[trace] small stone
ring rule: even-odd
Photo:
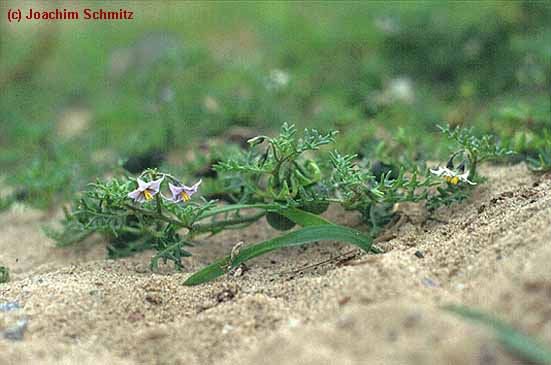
[[[295,318],[292,318],[288,320],[288,324],[287,324],[289,328],[296,328],[300,326],[301,322],[300,320]]]
[[[421,259],[424,258],[424,255],[421,251],[417,250],[414,254],[416,257]]]
[[[144,319],[144,315],[141,313],[137,311],[133,311],[135,312],[131,312],[128,316],[128,321],[132,323],[135,322],[139,321]]]
[[[17,321],[17,324],[13,327],[1,332],[0,333],[2,337],[8,340],[17,341],[19,341],[23,339],[25,331],[26,331],[28,323],[28,319],[27,318],[23,318],[23,319]]]
[[[437,285],[432,279],[428,278],[424,278],[422,281],[423,284],[430,287],[438,287],[438,283]]]
[[[483,205],[479,206],[478,210],[478,214],[479,214],[483,213],[487,206],[485,204],[481,204]]]
[[[216,301],[219,303],[225,302],[230,300],[234,298],[236,293],[233,291],[229,289],[226,289],[216,294]]]
[[[134,271],[137,273],[147,273],[149,269],[147,265],[143,264],[136,264]]]
[[[344,314],[343,314],[339,316],[338,316],[336,321],[336,325],[338,328],[347,329],[351,329],[354,325],[355,322],[352,316]]]
[[[414,313],[410,314],[405,318],[403,323],[405,328],[411,328],[417,325],[420,321],[422,317],[421,313]]]
[[[340,305],[341,306],[345,305],[350,302],[351,298],[350,296],[346,296],[342,298],[338,301],[339,306]]]
[[[235,329],[234,326],[233,326],[229,324],[225,324],[222,330],[222,334],[227,334]]]
[[[512,198],[514,196],[514,192],[512,191],[507,191],[502,193],[501,192],[500,197],[507,198]]]
[[[20,309],[21,307],[19,303],[17,302],[9,302],[5,303],[0,303],[0,312],[9,312]]]
[[[393,330],[390,330],[387,335],[387,341],[392,342],[396,342],[398,338],[398,334],[397,331]]]
[[[242,264],[232,270],[231,273],[234,277],[238,277],[242,276],[245,272],[249,271],[249,267],[246,264],[242,263]]]
[[[163,301],[161,296],[155,293],[150,293],[146,294],[145,300],[150,303],[155,304],[157,305],[162,304]]]
[[[159,340],[168,336],[168,333],[166,329],[156,327],[158,328],[153,328],[147,332],[145,333],[143,337],[145,341],[152,340]]]

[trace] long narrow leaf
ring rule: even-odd
[[[185,285],[197,285],[214,279],[225,274],[229,270],[238,266],[242,263],[246,261],[280,248],[298,246],[318,241],[332,240],[350,243],[359,247],[369,253],[372,243],[372,239],[353,229],[336,225],[322,225],[320,226],[313,226],[290,232],[284,235],[244,248],[231,260],[228,256],[214,263],[195,273],[184,282]]]
[[[333,223],[318,215],[295,208],[286,208],[282,209],[276,210],[278,214],[279,213],[302,227],[318,226],[323,225],[334,225]]]
[[[536,364],[551,365],[551,348],[541,343],[537,340],[521,333],[509,325],[485,313],[461,306],[450,305],[443,308],[446,310],[476,323],[485,325],[491,328],[495,331],[500,342],[509,350],[518,354]]]

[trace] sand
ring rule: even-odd
[[[437,211],[436,220],[420,219],[412,210],[398,227],[391,228],[386,237],[392,239],[378,244],[388,252],[381,255],[365,255],[304,270],[299,268],[351,251],[352,246],[336,243],[324,243],[279,251],[251,262],[249,271],[238,277],[229,276],[198,287],[186,287],[181,284],[193,271],[229,252],[236,242],[252,243],[277,234],[263,222],[246,231],[230,231],[201,241],[182,273],[165,266],[157,273],[149,272],[150,251],[121,261],[106,260],[103,242],[95,237],[79,247],[59,249],[41,234],[40,226],[55,221],[55,217],[20,206],[0,215],[0,263],[12,269],[12,282],[0,285],[0,302],[17,301],[23,308],[7,313],[0,312],[0,332],[22,318],[28,318],[28,327],[21,341],[0,339],[0,364],[414,364],[525,364],[501,347],[489,331],[464,321],[440,309],[441,304],[462,304],[490,312],[525,332],[551,345],[551,175],[533,175],[523,164],[514,166],[484,167],[481,173],[490,179],[465,203]],[[356,227],[359,218],[333,208],[328,215],[341,223]]]

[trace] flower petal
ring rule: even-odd
[[[469,180],[468,181],[468,177],[470,173],[471,172],[467,171],[466,172],[458,176],[461,181],[466,182],[471,185],[475,185],[477,184],[473,182]]]
[[[183,189],[190,197],[198,191],[198,188],[199,186],[202,182],[202,180],[199,180],[199,181],[190,187],[184,185]]]
[[[139,202],[143,202],[144,200],[143,192],[139,190],[139,188],[129,193],[128,194],[127,196],[132,199]]]
[[[181,192],[185,189],[182,187],[174,185],[171,183],[169,183],[169,188],[172,194],[172,196],[171,201],[175,203],[179,202],[181,199]]]
[[[160,190],[160,186],[163,180],[164,180],[164,176],[160,178],[160,179],[149,182],[148,188],[149,190],[153,190],[155,193],[155,194]]]
[[[150,183],[146,182],[139,178],[137,178],[138,186],[138,190],[142,191],[148,188]]]
[[[171,183],[169,183],[169,188],[172,194],[180,194],[183,189],[183,187],[178,186]]]
[[[447,168],[443,167],[440,167],[436,170],[430,169],[430,172],[438,176],[453,176],[454,174],[452,171]]]

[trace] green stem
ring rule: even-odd
[[[260,204],[236,204],[223,207],[213,210],[209,211],[197,218],[197,220],[202,220],[206,218],[211,217],[223,213],[236,210],[247,209],[262,209],[266,210],[273,209],[277,209],[280,205],[272,204],[258,203]]]
[[[470,162],[471,166],[468,178],[471,180],[472,180],[476,177],[476,173],[478,161],[478,156],[472,152],[470,150],[469,152],[470,157],[471,161]]]
[[[148,216],[156,218],[175,225],[179,227],[184,227],[186,226],[182,222],[166,216],[161,213],[156,212],[156,213],[152,212],[148,210],[133,206],[129,204],[125,204],[126,207],[133,210],[141,213]]]
[[[164,215],[162,213],[162,204],[160,194],[157,194],[156,197],[156,202],[157,212],[160,216]]]

